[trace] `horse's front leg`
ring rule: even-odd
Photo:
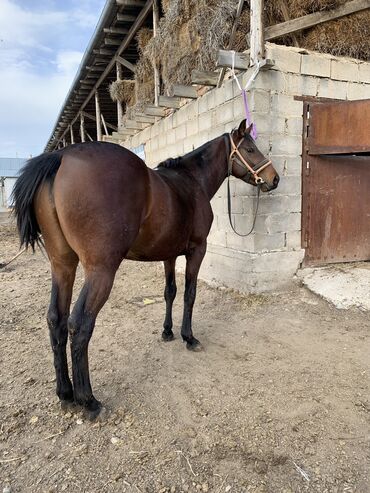
[[[201,263],[206,252],[206,243],[204,240],[204,243],[190,250],[186,255],[185,293],[184,294],[184,308],[181,332],[182,337],[186,344],[187,349],[197,351],[202,349],[200,342],[193,336],[192,329],[192,317],[193,307],[196,295],[197,279]]]
[[[164,296],[166,303],[166,313],[164,322],[163,326],[162,339],[165,341],[170,341],[174,339],[174,335],[172,329],[173,325],[172,318],[172,310],[173,302],[176,296],[177,291],[175,275],[175,268],[176,258],[173,258],[164,262],[165,274],[165,279],[166,283],[165,287]]]

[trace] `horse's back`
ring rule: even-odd
[[[149,190],[148,183],[148,169],[141,159],[123,147],[110,144],[94,142],[72,146],[63,153],[62,161],[53,183],[53,198],[59,223],[67,242],[78,255],[82,262],[98,262],[103,258],[122,258],[139,231],[140,225],[145,216]]]

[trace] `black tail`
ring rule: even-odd
[[[20,175],[16,181],[12,195],[12,199],[21,243],[21,248],[24,244],[27,249],[30,244],[33,250],[35,250],[35,244],[41,245],[40,230],[35,214],[33,204],[35,194],[40,185],[46,181],[52,182],[61,164],[62,152],[55,151],[50,153],[45,153],[29,160],[21,170]]]

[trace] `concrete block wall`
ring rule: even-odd
[[[222,185],[212,201],[214,221],[208,240],[208,250],[200,272],[200,277],[213,283],[226,285],[242,291],[259,292],[280,289],[290,284],[303,258],[304,252],[301,247],[301,185],[303,114],[303,101],[295,100],[294,96],[311,96],[350,100],[370,97],[370,64],[346,58],[339,58],[298,49],[267,43],[267,57],[276,61],[273,69],[260,72],[248,95],[251,114],[258,131],[257,145],[262,152],[269,156],[281,177],[279,187],[271,193],[261,195],[257,220],[253,234],[246,238],[238,237],[230,228],[227,212],[226,183]],[[244,117],[244,109],[240,92],[234,79],[225,80],[223,87],[210,90],[197,100],[185,103],[180,109],[122,143],[127,147],[132,148],[144,144],[147,164],[153,167],[167,158],[180,156],[221,135],[232,130]],[[256,188],[232,178],[231,183],[233,217],[236,228],[241,232],[249,231],[256,205]],[[239,78],[242,85],[246,84],[246,74],[241,74]]]

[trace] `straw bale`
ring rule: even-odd
[[[329,22],[318,25],[306,31],[302,39],[302,47],[339,56],[347,56],[370,61],[370,11],[360,12]]]
[[[136,38],[138,45],[138,50],[140,55],[142,55],[147,45],[152,38],[153,36],[153,30],[149,28],[144,27],[139,30],[137,34]]]
[[[126,103],[126,105],[131,105],[135,103],[135,80],[116,80],[109,85],[109,91],[112,101],[118,101]]]

